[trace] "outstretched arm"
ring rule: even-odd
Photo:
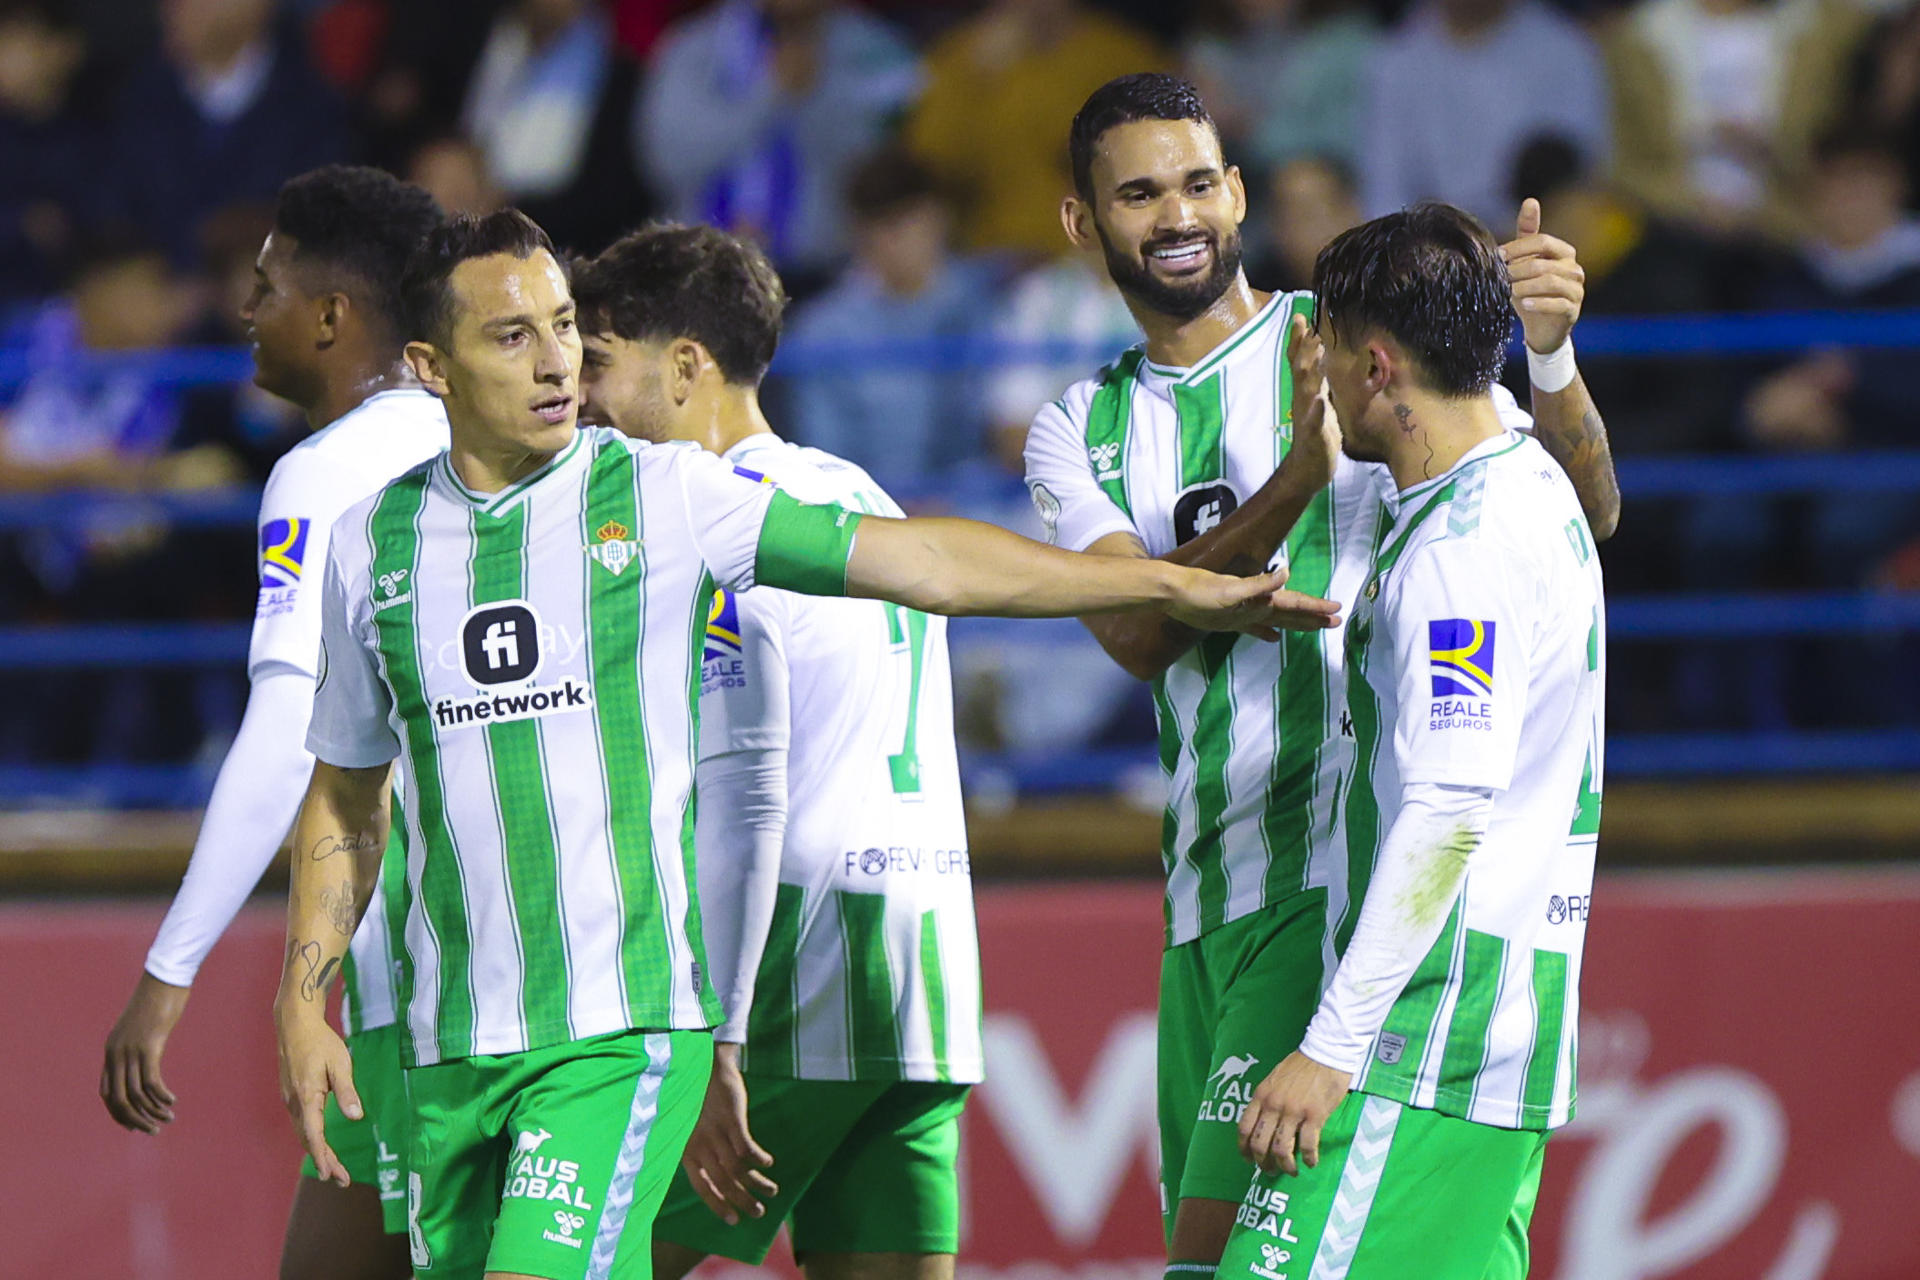
[[[1517,222],[1517,237],[1501,247],[1512,277],[1512,302],[1521,321],[1528,352],[1532,409],[1536,437],[1565,471],[1574,485],[1594,538],[1603,542],[1616,531],[1620,512],[1620,492],[1605,424],[1574,363],[1570,336],[1584,302],[1584,274],[1572,245],[1540,232],[1541,212],[1537,199],[1524,200]]]
[[[325,1019],[326,996],[375,887],[388,831],[388,764],[359,768],[342,768],[318,761],[293,834],[287,953],[274,1009],[279,1042],[282,1096],[321,1177],[348,1186],[348,1174],[325,1140],[323,1116],[327,1094],[338,1093],[344,1113],[356,1120],[361,1114],[345,1044]]]
[[[1185,625],[1210,630],[1240,630],[1271,639],[1289,622],[1304,621],[1316,629],[1334,625],[1339,607],[1325,600],[1304,606],[1303,599],[1281,591],[1285,570],[1239,579],[1158,560],[1078,554],[1053,548],[987,524],[955,518],[890,519],[868,516],[861,521],[847,566],[846,594],[875,597],[950,616],[1056,617],[1158,607]]]

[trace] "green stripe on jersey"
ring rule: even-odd
[[[1523,1088],[1523,1122],[1542,1123],[1550,1117],[1557,1084],[1561,1043],[1566,1017],[1568,956],[1562,952],[1534,949],[1532,958],[1531,982],[1536,1020],[1536,1038],[1528,1059]]]
[[[835,505],[805,504],[776,489],[766,514],[758,544],[755,575],[756,583],[814,595],[845,596],[848,563],[861,514]]]
[[[1276,740],[1261,822],[1268,853],[1265,894],[1269,902],[1306,887],[1317,785],[1327,736],[1328,697],[1324,632],[1286,632],[1281,641],[1283,661],[1272,699]],[[1288,538],[1289,588],[1316,596],[1326,596],[1333,571],[1333,509],[1330,490],[1322,489],[1311,501]]]
[[[540,1043],[568,1030],[567,999],[570,981],[567,941],[561,918],[558,856],[539,719],[532,718],[484,724],[501,832],[503,873],[514,918],[514,936],[520,952],[522,1029],[527,1044]],[[472,513],[471,605],[478,606],[526,597],[527,505],[520,502],[490,515],[477,510]]]
[[[1117,362],[1104,371],[1101,383],[1090,404],[1086,430],[1086,444],[1096,480],[1105,493],[1123,513],[1132,516],[1124,479],[1132,412],[1132,401],[1142,354],[1137,348],[1125,352]]]
[[[896,1017],[896,1000],[886,940],[886,896],[879,894],[835,891],[844,951],[847,986],[848,1039],[855,1079],[898,1079],[897,1065],[903,1057]],[[889,1069],[875,1070],[884,1063]]]
[[[651,819],[653,758],[639,687],[648,560],[642,554],[631,567],[632,575],[595,572],[592,559],[583,557],[588,589],[588,660],[594,686],[594,714],[606,779],[609,842],[620,901],[622,990],[630,1011],[670,967],[667,939],[661,925],[663,895],[656,880]],[[602,441],[591,463],[582,528],[595,531],[612,522],[630,530],[645,545],[644,513],[639,509],[633,454],[621,444]]]
[[[1215,633],[1205,636],[1196,647],[1205,688],[1196,710],[1192,739],[1196,752],[1194,832],[1185,855],[1198,874],[1199,929],[1203,933],[1223,924],[1231,888],[1225,864],[1226,811],[1229,804],[1228,768],[1232,754],[1234,717],[1232,655],[1240,636],[1236,633]]]
[[[1457,1099],[1463,1108],[1469,1108],[1481,1073],[1487,1062],[1490,1049],[1490,1029],[1502,986],[1508,942],[1502,938],[1468,928],[1465,937],[1461,975],[1439,1067],[1438,1090]]]
[[[699,899],[696,854],[698,786],[688,789],[683,805],[678,852],[687,905],[683,936],[690,947],[694,993],[701,1005],[703,1017],[715,1025],[724,1018],[718,995],[706,978],[708,967],[704,942],[703,918]],[[696,607],[689,619],[688,689],[690,734],[687,739],[687,775],[696,775],[700,725],[700,701],[703,647],[717,586],[709,571],[704,573],[695,598]]]
[[[437,954],[437,1047],[441,1058],[470,1054],[476,1013],[470,971],[472,940],[464,889],[450,823],[432,712],[426,700],[421,656],[425,643],[416,628],[415,586],[405,586],[372,614],[379,652],[413,767],[414,797],[425,845],[421,851],[418,896]],[[376,503],[370,518],[371,563],[370,580],[418,584],[421,576],[419,518],[425,502],[431,468],[420,468],[391,483]],[[417,980],[409,963],[401,985],[410,1005]]]
[[[1448,988],[1462,917],[1461,901],[1456,900],[1443,929],[1389,1013],[1376,1044],[1376,1051],[1363,1068],[1355,1089],[1410,1105],[1435,1028],[1441,1002]],[[1382,1062],[1382,1055],[1394,1058],[1393,1062]]]
[[[1216,482],[1224,475],[1223,430],[1223,372],[1217,372],[1199,384],[1174,383],[1171,388],[1179,425],[1180,463],[1180,488],[1184,490],[1195,485]]]
[[[747,1059],[756,1073],[792,1078],[798,1075],[798,954],[806,903],[805,887],[779,883],[764,951],[757,971],[754,995],[749,1014]]]
[[[947,1010],[946,987],[937,912],[929,909],[920,917],[920,960],[924,999],[928,1012],[931,1043],[938,1079],[944,1081],[949,1079]]]

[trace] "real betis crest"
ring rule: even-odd
[[[610,520],[595,531],[596,541],[584,548],[592,559],[617,577],[638,558],[640,541],[629,537],[630,530],[623,524]]]

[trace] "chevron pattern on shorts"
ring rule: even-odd
[[[1357,1251],[1388,1157],[1402,1106],[1388,1099],[1370,1096],[1366,1098],[1310,1272],[1311,1280],[1345,1280]]]
[[[632,1203],[637,1180],[644,1162],[646,1145],[657,1115],[662,1082],[671,1065],[671,1038],[663,1033],[647,1034],[642,1041],[648,1064],[638,1079],[628,1123],[604,1199],[586,1273],[587,1280],[608,1280]]]

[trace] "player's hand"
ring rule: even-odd
[[[747,1091],[738,1065],[740,1045],[716,1041],[713,1070],[698,1119],[681,1160],[694,1191],[713,1212],[730,1226],[739,1223],[741,1214],[758,1219],[766,1213],[763,1199],[776,1195],[779,1187],[760,1171],[772,1166],[774,1158],[754,1141],[747,1124]]]
[[[173,1109],[176,1099],[161,1078],[161,1061],[166,1041],[186,1006],[191,988],[171,985],[143,972],[126,1006],[107,1036],[99,1093],[113,1119],[127,1129],[153,1134],[174,1119]]]
[[[1239,1123],[1240,1152],[1264,1171],[1298,1175],[1298,1161],[1310,1168],[1317,1166],[1322,1127],[1350,1090],[1351,1074],[1324,1066],[1296,1050],[1281,1062],[1255,1089]]]
[[[1203,631],[1238,631],[1269,641],[1278,640],[1285,631],[1315,631],[1338,625],[1340,604],[1283,588],[1289,572],[1285,565],[1258,576],[1242,578],[1215,574],[1203,570],[1168,565],[1177,572],[1175,599],[1166,605],[1165,611],[1179,622]]]
[[[351,1057],[343,1040],[318,1012],[284,1014],[277,1010],[281,1095],[307,1153],[313,1157],[318,1177],[346,1188],[352,1180],[326,1140],[324,1128],[325,1101],[329,1094],[337,1095],[342,1112],[350,1119],[359,1120],[364,1113],[353,1082]]]
[[[1584,269],[1579,265],[1573,245],[1541,232],[1541,211],[1538,199],[1524,199],[1516,223],[1516,238],[1499,247],[1512,279],[1511,303],[1520,319],[1526,343],[1536,354],[1547,355],[1565,343],[1580,315],[1584,297]]]
[[[1296,315],[1292,318],[1287,349],[1292,378],[1291,408],[1292,444],[1279,469],[1314,491],[1331,481],[1340,450],[1339,428],[1326,399],[1324,366],[1325,346],[1305,317]]]

